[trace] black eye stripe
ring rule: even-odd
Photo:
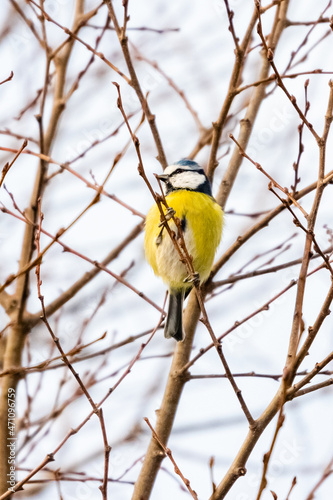
[[[204,169],[196,170],[187,169],[178,168],[170,174],[169,177],[173,177],[175,175],[186,172],[197,173],[201,175],[205,175],[205,174],[203,170]]]

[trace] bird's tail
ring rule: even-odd
[[[174,290],[171,289],[169,295],[169,302],[168,313],[165,326],[164,333],[165,338],[173,338],[178,341],[183,341],[185,337],[183,330],[182,317],[183,309],[184,291]]]

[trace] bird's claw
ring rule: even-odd
[[[171,207],[168,207],[167,211],[165,215],[165,219],[168,221],[176,214],[175,210]]]
[[[195,272],[194,273],[186,277],[183,281],[185,283],[192,283],[196,286],[199,285],[200,281],[199,273]]]
[[[176,213],[174,209],[172,207],[168,207],[166,213],[164,214],[164,218],[159,225],[159,227],[164,226],[165,226],[166,222],[167,222],[174,217]]]

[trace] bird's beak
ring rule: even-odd
[[[167,182],[167,181],[169,177],[168,175],[164,174],[155,174],[155,177],[163,182]]]

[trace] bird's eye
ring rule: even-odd
[[[171,174],[173,175],[178,174],[183,172],[184,171],[180,168],[178,168]]]

